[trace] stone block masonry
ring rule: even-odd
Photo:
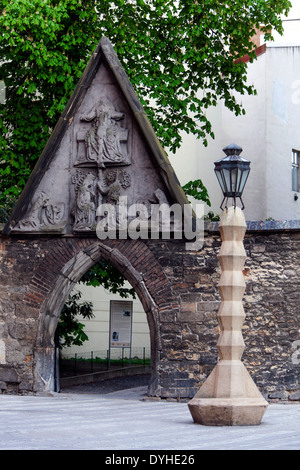
[[[174,240],[115,240],[99,241],[96,237],[15,235],[0,238],[0,386],[3,393],[31,393],[54,390],[54,333],[61,308],[68,293],[86,270],[101,258],[107,259],[121,271],[137,291],[146,312],[150,328],[152,356],[152,373],[149,395],[165,398],[192,398],[218,361],[217,342],[219,335],[217,316],[220,302],[218,284],[221,272],[218,257],[221,241],[217,226],[211,224],[207,229],[203,247],[197,252],[186,251],[184,243]],[[300,330],[299,301],[300,231],[298,227],[278,226],[266,229],[263,225],[247,232],[244,242],[247,258],[244,270],[246,289],[243,300],[246,317],[243,328],[245,349],[242,360],[262,394],[270,401],[288,400],[295,402],[299,401],[300,385]]]
[[[300,278],[299,274],[300,250],[300,232],[294,229],[290,231],[287,226],[282,230],[273,223],[273,228],[261,224],[260,228],[247,233],[244,242],[247,258],[244,270],[246,289],[243,301],[246,317],[243,327],[243,337],[246,345],[242,359],[261,392],[270,402],[282,400],[299,400],[300,380],[300,323],[299,306]],[[207,231],[203,249],[196,253],[183,252],[177,247],[162,244],[153,248],[176,293],[180,298],[180,307],[175,324],[164,325],[168,341],[162,355],[165,375],[162,375],[162,393],[175,393],[173,375],[176,370],[181,374],[181,392],[183,396],[183,376],[190,394],[191,387],[196,392],[212,370],[218,359],[218,355],[216,346],[219,334],[217,315],[220,303],[220,299],[217,287],[221,272],[217,256],[219,252],[221,240],[216,227]],[[184,371],[184,375],[179,372]]]

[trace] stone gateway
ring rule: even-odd
[[[163,202],[165,209],[176,205],[183,208],[188,203],[173,170],[109,41],[102,38],[53,132],[7,224],[2,228],[0,243],[0,389],[6,393],[35,393],[55,390],[54,337],[60,313],[67,296],[86,271],[101,259],[107,260],[118,269],[132,285],[140,299],[146,313],[150,331],[152,372],[148,394],[159,397],[192,398],[216,364],[218,331],[217,313],[220,301],[217,285],[220,277],[220,269],[217,257],[221,242],[217,224],[207,225],[203,244],[195,249],[187,243],[184,236],[178,237],[176,221],[172,220],[171,236],[165,237],[155,213],[148,209],[142,215],[141,210]],[[244,271],[246,286],[244,304],[246,316],[243,333],[246,346],[243,359],[258,388],[269,399],[292,398],[299,395],[299,365],[295,359],[295,345],[300,338],[299,305],[300,226],[296,223],[249,222],[245,242],[247,261]],[[155,236],[128,237],[122,235],[123,224],[130,207],[132,219],[137,217],[144,236],[156,224]],[[112,222],[117,234],[115,238],[97,235],[97,226],[110,233],[110,222],[107,207],[116,217]]]

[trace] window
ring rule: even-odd
[[[294,150],[292,152],[292,191],[298,192],[300,191],[299,184],[300,179],[299,174],[299,173],[300,151]]]

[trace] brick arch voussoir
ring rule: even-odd
[[[51,292],[56,281],[63,271],[66,264],[67,264],[81,251],[86,250],[91,243],[91,240],[64,239],[60,240],[50,240],[44,250],[43,257],[41,257],[41,262],[36,267],[24,298],[24,302],[31,307],[40,309],[41,306],[48,297]]]
[[[125,257],[129,263],[140,275],[140,277],[144,283],[160,311],[167,309],[175,310],[177,311],[179,307],[179,301],[174,294],[173,288],[162,267],[157,259],[146,243],[145,243],[140,240],[125,240],[117,241],[109,241],[107,246],[113,249],[116,248],[116,255],[112,259],[108,258],[118,269],[123,270],[118,265],[118,256]],[[126,278],[130,281],[130,270],[126,268],[123,272]],[[125,262],[122,260],[121,264]]]
[[[164,309],[168,303],[171,308],[177,308],[178,304],[174,298],[172,287],[161,266],[147,245],[139,240],[126,240],[101,242],[93,239],[63,239],[50,244],[41,262],[37,267],[34,273],[26,294],[23,301],[33,307],[38,307],[46,299],[52,290],[58,276],[62,275],[67,276],[72,272],[74,263],[78,262],[79,257],[89,255],[95,264],[102,257],[111,262],[128,280],[134,288],[139,289],[139,283],[143,281],[152,297],[157,304],[159,309]],[[80,270],[79,278],[85,273]],[[134,275],[132,275],[132,268],[134,268]],[[76,278],[76,283],[80,279]]]

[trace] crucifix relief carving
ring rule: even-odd
[[[121,122],[125,120],[126,116],[124,112],[119,112],[107,97],[101,97],[95,106],[86,114],[80,116],[80,127],[76,135],[76,160],[74,166],[77,170],[72,179],[74,185],[76,202],[73,214],[74,218],[73,230],[78,231],[95,229],[96,223],[96,211],[100,204],[105,203],[117,205],[120,197],[131,184],[131,177],[129,172],[118,167],[131,165],[130,159],[127,148],[129,130],[121,126]]]
[[[94,163],[99,168],[105,168],[112,165],[130,165],[129,157],[127,152],[126,145],[128,138],[128,130],[120,126],[120,121],[124,120],[125,114],[117,111],[111,101],[106,98],[101,98],[89,113],[81,116],[79,121],[90,123],[89,129],[80,130],[77,135],[77,160],[74,166],[89,166],[90,163]]]

